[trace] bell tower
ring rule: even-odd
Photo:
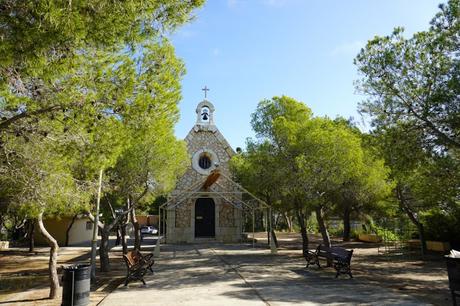
[[[201,126],[214,125],[214,111],[215,109],[212,103],[205,99],[205,100],[199,103],[196,109],[197,119],[196,124]]]

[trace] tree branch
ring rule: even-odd
[[[16,115],[1,122],[0,123],[0,130],[3,130],[15,122],[23,118],[32,117],[30,116],[39,115],[45,113],[50,112],[54,110],[57,110],[62,107],[58,105],[53,105],[55,106],[52,106],[35,111],[30,112],[26,111]]]
[[[444,133],[442,132],[429,120],[427,118],[420,115],[416,112],[408,101],[404,98],[392,87],[387,85],[387,88],[397,97],[401,100],[401,101],[416,118],[421,121],[425,123],[428,128],[429,128],[437,135],[448,143],[458,148],[460,148],[460,142],[458,142],[453,139]]]

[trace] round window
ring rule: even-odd
[[[203,169],[209,169],[211,166],[211,160],[208,154],[205,153],[200,155],[199,162],[198,161],[199,166]]]
[[[192,168],[200,174],[203,175],[209,175],[212,170],[216,168],[219,163],[219,159],[216,153],[206,147],[195,152],[192,157]]]

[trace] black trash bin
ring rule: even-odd
[[[454,258],[449,256],[445,256],[447,265],[448,276],[449,282],[449,287],[451,291],[453,301],[453,305],[457,305],[456,298],[460,296],[460,258]]]
[[[83,306],[89,304],[90,288],[90,280],[91,266],[88,264],[76,264],[64,267],[63,268],[62,284],[63,288],[62,297],[62,302],[61,306]]]

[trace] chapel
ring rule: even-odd
[[[242,211],[241,196],[236,185],[231,179],[229,164],[231,157],[236,154],[227,141],[215,125],[214,116],[215,109],[213,104],[205,98],[196,108],[196,123],[185,138],[190,162],[189,166],[186,172],[178,181],[175,189],[170,195],[167,202],[163,207],[166,226],[165,238],[167,243],[190,243],[200,241],[235,242],[241,241],[242,235]]]

